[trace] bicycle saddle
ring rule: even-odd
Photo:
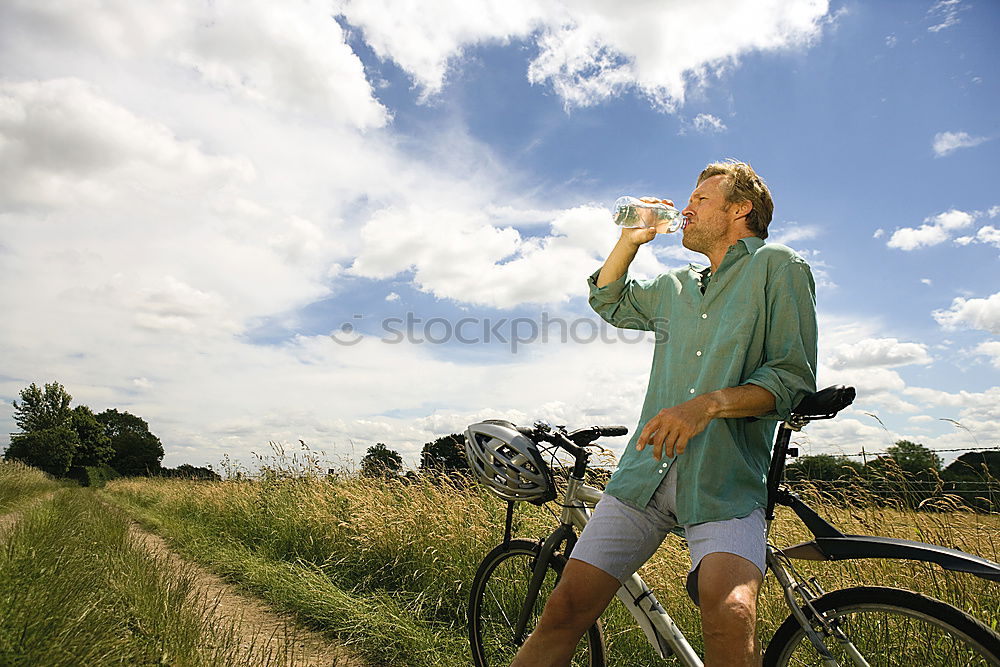
[[[807,418],[831,418],[855,401],[856,393],[855,388],[841,385],[835,385],[805,396],[791,412],[795,415]]]

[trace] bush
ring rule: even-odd
[[[98,488],[102,488],[109,481],[121,477],[121,475],[109,465],[103,464],[98,466],[75,466],[70,469],[67,476],[71,479],[76,480],[81,486]]]
[[[182,464],[176,468],[161,468],[158,476],[164,477],[208,481],[221,481],[221,476],[210,468],[193,466],[189,464]]]

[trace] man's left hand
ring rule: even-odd
[[[712,401],[704,396],[700,396],[670,408],[661,409],[658,414],[648,421],[641,432],[636,445],[636,450],[641,451],[651,444],[653,448],[653,455],[656,460],[661,460],[664,454],[674,456],[683,453],[690,439],[705,429],[712,418],[710,411]]]

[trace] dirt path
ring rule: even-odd
[[[135,538],[153,554],[166,560],[179,570],[192,574],[201,595],[214,606],[215,616],[224,624],[232,624],[242,645],[248,652],[252,650],[278,656],[289,655],[293,658],[286,663],[300,667],[367,667],[365,663],[347,649],[333,643],[321,634],[303,627],[288,616],[276,612],[262,602],[243,593],[220,577],[181,557],[171,550],[163,538],[142,528],[139,524],[133,522],[131,529]]]
[[[137,542],[178,570],[192,576],[201,599],[209,603],[221,627],[232,626],[246,654],[269,655],[274,657],[274,663],[299,667],[367,667],[366,663],[345,648],[332,642],[319,633],[300,626],[289,616],[278,613],[268,607],[264,603],[241,592],[233,585],[173,552],[161,537],[144,529],[134,521],[129,528]],[[31,508],[52,498],[55,492],[49,492],[31,500],[16,510],[0,515],[0,534],[6,533]]]

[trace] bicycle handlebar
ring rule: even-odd
[[[542,441],[551,443],[575,455],[579,453],[580,448],[586,447],[601,437],[614,437],[628,434],[628,427],[616,425],[610,426],[593,426],[581,428],[571,432],[567,432],[564,427],[552,427],[543,423],[536,423],[533,428],[523,427],[518,427],[518,431],[538,442]]]

